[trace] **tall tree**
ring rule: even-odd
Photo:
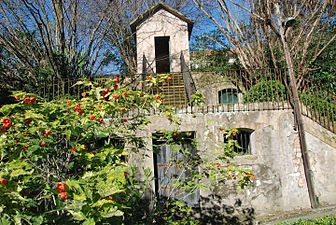
[[[328,39],[323,38],[330,27],[335,25],[334,21],[336,14],[336,3],[331,0],[316,1],[306,0],[297,1],[259,0],[243,0],[239,1],[229,0],[216,0],[214,5],[213,1],[203,0],[193,0],[197,7],[211,19],[225,35],[229,43],[235,50],[242,65],[246,69],[253,69],[269,67],[276,67],[288,66],[288,61],[284,56],[285,54],[283,46],[284,40],[288,45],[289,51],[289,55],[297,72],[296,77],[300,87],[304,78],[312,69],[311,65],[320,57],[323,52],[327,51],[329,47],[335,43],[336,33],[331,34]]]
[[[3,0],[0,4],[0,45],[28,71],[35,79],[40,78],[41,71],[50,71],[50,76],[59,77],[89,76],[94,74],[96,69],[103,60],[100,54],[104,46],[104,42],[101,41],[106,33],[102,26],[103,21],[108,20],[114,16],[106,10],[96,15],[89,14],[87,9],[95,7],[94,1],[88,0],[81,1],[77,0]]]

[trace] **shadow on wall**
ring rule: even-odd
[[[242,202],[240,199],[236,199],[234,205],[230,205],[222,204],[222,197],[218,195],[210,195],[207,197],[201,197],[200,201],[200,205],[206,205],[206,207],[202,207],[195,210],[195,217],[198,217],[200,220],[202,225],[221,225],[225,224],[234,225],[250,225],[254,224],[255,217],[255,213],[253,208],[249,207],[242,207]]]

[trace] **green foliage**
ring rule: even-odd
[[[200,224],[194,217],[192,208],[176,197],[158,198],[151,211],[146,211],[149,201],[145,198],[146,188],[152,180],[152,173],[147,169],[139,180],[136,168],[130,166],[126,159],[128,155],[143,146],[143,139],[137,136],[138,131],[147,125],[149,121],[143,113],[156,106],[165,111],[157,95],[152,95],[136,90],[132,90],[129,84],[117,78],[108,82],[102,87],[85,80],[76,83],[82,87],[81,99],[61,99],[48,102],[36,95],[23,92],[14,92],[17,103],[0,107],[1,124],[0,130],[0,221],[4,224],[143,224],[151,224],[155,221],[159,221],[163,224]],[[223,147],[213,159],[201,158],[196,151],[197,144],[193,132],[166,131],[157,138],[171,146],[173,153],[172,163],[184,169],[186,177],[172,177],[173,187],[181,193],[191,194],[206,186],[209,181],[217,185],[233,179],[236,184],[243,188],[252,182],[252,172],[237,167],[232,160],[232,149],[236,144],[230,142]],[[158,82],[168,77],[147,79],[144,83],[149,91]],[[229,140],[235,134],[236,130],[227,131]],[[173,121],[171,113],[168,117]],[[219,162],[223,167],[218,167]]]
[[[288,222],[276,224],[279,225],[332,225],[336,224],[336,216],[334,215],[332,216],[326,216],[314,219],[306,220],[299,219],[298,221],[291,223]]]
[[[309,90],[300,94],[300,99],[305,106],[309,109],[313,111],[313,114],[323,117],[327,118],[327,119],[332,121],[336,121],[336,108],[335,97],[330,95],[329,96],[327,92],[322,91],[316,92],[318,91],[311,91]]]
[[[284,101],[286,98],[286,89],[284,85],[279,81],[271,80],[261,80],[250,88],[245,94],[244,97],[244,103],[263,102],[271,101],[275,102],[280,101]]]
[[[202,106],[205,102],[205,97],[203,93],[199,91],[198,91],[192,95],[192,97],[191,101],[192,105],[197,106]]]
[[[2,121],[0,132],[0,217],[4,223],[13,224],[29,223],[36,224],[100,224],[104,223],[121,224],[127,212],[129,217],[143,197],[145,183],[139,185],[134,171],[125,160],[130,151],[136,149],[143,141],[136,136],[136,131],[149,122],[143,114],[133,113],[131,118],[126,115],[130,112],[137,112],[148,109],[154,106],[161,107],[155,96],[136,91],[130,89],[128,84],[122,84],[116,79],[106,83],[104,87],[99,87],[92,83],[83,81],[77,84],[85,87],[87,91],[81,94],[82,98],[78,100],[61,99],[47,102],[35,95],[22,92],[15,92],[16,104],[4,105],[0,110]]]

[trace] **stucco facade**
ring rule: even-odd
[[[201,198],[207,198],[213,194],[220,196],[220,207],[234,207],[236,200],[240,199],[242,207],[253,210],[257,216],[298,209],[310,208],[310,204],[303,166],[298,135],[294,129],[293,116],[292,110],[275,110],[273,111],[243,112],[180,114],[176,115],[182,120],[180,125],[171,124],[167,119],[157,116],[151,116],[151,123],[148,128],[141,132],[141,136],[147,137],[147,144],[146,157],[142,159],[135,157],[137,165],[154,170],[151,134],[160,130],[194,131],[199,144],[198,153],[203,157],[210,154],[223,143],[223,135],[220,128],[248,128],[254,130],[251,136],[251,154],[235,157],[236,162],[243,167],[255,170],[255,179],[251,188],[246,188],[241,191],[230,187],[210,186],[208,190],[200,190]],[[336,205],[336,181],[333,176],[336,169],[336,136],[308,118],[305,119],[307,145],[309,153],[316,192],[321,206]],[[201,202],[200,208],[208,208],[207,204]]]
[[[189,63],[189,26],[187,22],[182,20],[178,17],[164,9],[160,9],[137,26],[135,31],[137,51],[137,71],[139,74],[142,73],[143,67],[143,54],[146,57],[150,65],[154,72],[156,72],[155,51],[155,37],[169,37],[170,72],[181,72],[180,56],[182,51],[188,65]]]

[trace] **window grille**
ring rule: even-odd
[[[218,92],[219,105],[220,104],[238,104],[239,100],[238,95],[238,90],[236,89],[232,89],[232,88],[230,89],[224,89]]]
[[[244,128],[238,128],[238,132],[233,138],[234,141],[235,139],[240,147],[234,147],[234,152],[240,155],[250,155],[251,153],[251,135],[254,131],[255,130]],[[228,141],[224,134],[224,143],[226,143]]]

